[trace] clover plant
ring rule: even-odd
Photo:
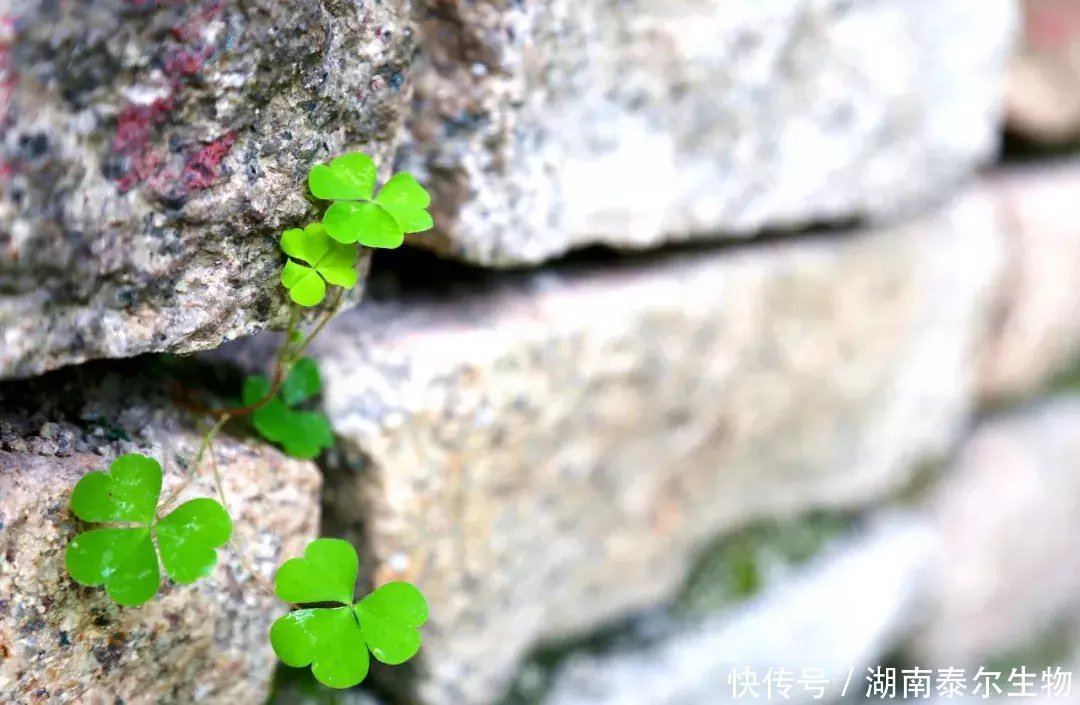
[[[286,453],[294,457],[308,459],[316,457],[333,443],[332,429],[326,417],[317,411],[299,410],[294,407],[309,400],[321,391],[321,381],[316,364],[311,358],[306,357],[297,361],[280,386],[276,394],[271,394],[272,381],[262,376],[250,376],[244,382],[242,398],[244,404],[253,405],[263,398],[270,397],[269,401],[252,411],[252,422],[258,432],[267,440],[281,444]]]
[[[216,548],[228,542],[233,525],[223,506],[213,499],[205,498],[192,499],[161,518],[156,518],[162,483],[162,471],[157,461],[139,454],[126,454],[113,461],[108,472],[94,471],[82,477],[73,489],[71,501],[72,512],[85,522],[108,523],[111,527],[91,530],[77,535],[68,546],[64,561],[73,579],[87,586],[104,585],[107,593],[120,605],[133,606],[147,602],[157,593],[160,583],[158,552],[167,574],[178,583],[190,583],[208,574],[217,562]],[[157,537],[157,552],[153,542],[153,535]]]
[[[101,586],[121,606],[134,607],[153,599],[161,584],[161,567],[176,584],[188,584],[213,573],[218,549],[229,543],[233,528],[213,451],[213,438],[231,420],[249,416],[254,430],[295,458],[314,459],[334,443],[328,418],[311,407],[324,386],[315,361],[302,354],[338,310],[343,292],[357,285],[357,246],[397,248],[407,234],[433,228],[427,191],[407,172],[396,173],[375,193],[377,169],[369,156],[353,152],[312,168],[308,180],[312,196],[331,202],[321,221],[283,231],[279,244],[287,258],[280,279],[294,305],[272,376],[250,376],[244,381],[240,406],[228,408],[191,407],[196,414],[214,419],[189,469],[198,473],[204,454],[208,456],[220,499],[193,498],[165,513],[191,477],[185,478],[162,503],[162,468],[156,460],[141,454],[120,455],[105,471],[93,471],[81,478],[72,491],[71,511],[81,521],[101,526],[78,533],[68,545],[64,562],[73,580],[87,587]],[[291,610],[275,621],[268,636],[275,652],[287,666],[310,667],[317,680],[333,688],[348,688],[364,680],[371,657],[394,666],[415,656],[421,645],[420,628],[427,619],[427,601],[411,583],[391,581],[361,599],[353,599],[360,565],[354,546],[340,539],[320,538],[308,544],[303,557],[289,559],[276,571],[273,588],[263,583],[241,553],[234,554],[262,586],[283,601]],[[300,309],[319,305],[326,299],[328,287],[337,287],[331,303],[308,335],[299,328]]]
[[[275,592],[283,601],[300,604],[331,603],[335,606],[299,608],[278,619],[271,628],[270,639],[275,652],[285,664],[296,667],[310,666],[316,679],[331,687],[348,688],[364,680],[369,668],[369,651],[379,661],[393,665],[405,662],[417,653],[422,642],[418,629],[427,619],[427,603],[416,587],[406,582],[391,582],[383,585],[359,601],[353,600],[359,565],[356,551],[350,543],[339,539],[319,538],[308,545],[302,558],[293,558],[284,563],[275,576]]]
[[[424,231],[433,227],[433,219],[426,210],[430,202],[430,195],[407,171],[394,174],[375,197],[376,169],[372,160],[364,154],[354,153],[335,158],[329,165],[318,165],[311,170],[309,177],[309,188],[316,198],[333,201],[322,220],[330,237],[342,243],[359,243],[370,247],[395,248],[403,244],[404,234]]]

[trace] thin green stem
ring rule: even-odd
[[[212,477],[222,506],[227,514],[231,514],[228,509],[228,504],[220,472],[213,447],[213,432],[206,436],[206,443],[200,451],[205,450],[208,454],[212,472]],[[241,566],[251,575],[253,580],[265,591],[276,598],[278,598],[274,590],[262,577],[248,560],[245,554],[238,548],[234,539],[230,537],[229,545]]]
[[[212,443],[214,437],[231,417],[226,414],[222,414],[217,421],[204,435],[187,475],[184,479],[169,495],[160,505],[162,511],[171,504],[187,486],[196,473],[203,456]]]
[[[339,287],[336,292],[333,302],[320,321],[310,334],[301,343],[293,353],[292,360],[299,359],[310,344],[324,329],[329,322],[339,311],[342,302],[344,289]]]
[[[297,347],[293,349],[292,338],[299,321],[299,310],[295,305],[291,306],[289,320],[284,339],[276,357],[274,374],[269,391],[263,398],[249,405],[218,410],[204,410],[217,416],[217,421],[204,435],[196,454],[189,475],[173,491],[161,506],[163,510],[182,492],[196,472],[205,454],[209,454],[212,478],[222,505],[228,514],[227,501],[221,476],[213,448],[213,440],[222,427],[233,417],[250,414],[267,404],[276,396],[289,369],[338,312],[343,298],[343,289],[338,289],[331,305],[310,334],[303,339]],[[242,551],[238,548],[235,541],[230,540],[229,544],[239,563],[266,592],[276,597],[275,591],[254,568]],[[292,609],[296,606],[287,603]]]

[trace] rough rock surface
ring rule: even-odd
[[[896,638],[906,632],[925,600],[929,574],[939,560],[937,538],[920,519],[895,515],[828,554],[786,584],[764,594],[730,614],[721,614],[676,629],[650,645],[601,655],[572,657],[556,673],[551,691],[542,701],[544,705],[708,705],[757,699],[801,703],[813,702],[816,686],[826,702],[837,702],[853,669],[848,695],[865,692],[865,668],[877,666]],[[769,670],[785,669],[792,681],[785,695],[767,685]],[[729,678],[746,670],[760,681],[753,689],[757,697],[744,693]]]
[[[1080,5],[1073,0],[1023,0],[1024,16],[1024,41],[1022,49],[1014,59],[1008,75],[1006,94],[1006,114],[1010,127],[1029,138],[1049,142],[1080,138]]]
[[[591,243],[637,249],[691,237],[729,237],[837,220],[883,216],[940,198],[996,148],[1003,78],[1017,20],[1014,0],[563,0],[542,3],[417,1],[414,12],[420,36],[410,137],[401,154],[402,163],[435,189],[435,216],[440,232],[417,240],[475,263],[498,265],[536,262]]]
[[[1010,397],[1032,392],[1080,358],[1080,288],[1077,284],[1080,267],[1080,227],[1076,226],[1077,197],[1080,192],[1080,160],[1054,164],[1010,169],[999,172],[988,180],[989,187],[1000,202],[1005,223],[1007,263],[993,334],[988,343],[983,376],[984,393],[991,397]]]
[[[110,0],[64,3],[12,0],[0,18],[0,377],[26,375],[91,358],[128,356],[147,351],[204,349],[263,327],[278,314],[285,299],[276,277],[283,260],[275,244],[281,228],[301,223],[317,211],[307,199],[306,178],[310,165],[354,148],[371,152],[386,169],[409,101],[405,74],[413,47],[401,0],[367,3],[332,0],[282,3],[275,0]]]
[[[326,377],[325,408],[351,457],[328,480],[327,525],[358,540],[373,559],[376,579],[415,578],[432,604],[418,683],[423,703],[486,703],[499,694],[525,651],[541,640],[583,632],[614,616],[665,599],[677,589],[695,552],[711,537],[746,520],[814,507],[858,506],[904,483],[918,460],[938,454],[953,440],[974,395],[976,347],[1001,256],[993,209],[978,197],[966,197],[942,211],[902,227],[844,237],[675,256],[581,273],[572,271],[518,277],[448,303],[441,293],[388,305],[370,303],[337,319],[312,349]]]
[[[68,512],[71,488],[88,471],[107,468],[113,457],[125,452],[145,452],[163,463],[166,472],[164,495],[183,478],[183,464],[193,458],[200,438],[179,413],[151,391],[145,393],[129,374],[102,371],[96,366],[77,375],[61,372],[27,383],[0,384],[0,702],[22,705],[73,703],[92,705],[182,703],[251,704],[265,700],[276,662],[267,637],[270,624],[284,610],[278,600],[261,590],[230,548],[219,551],[219,563],[211,576],[187,587],[165,580],[156,600],[137,608],[120,608],[100,589],[82,588],[68,578],[63,562],[67,542],[84,526]],[[283,559],[299,554],[318,530],[320,477],[313,464],[288,459],[272,448],[226,436],[214,443],[234,528],[234,543],[265,580]],[[206,467],[180,498],[215,495]]]
[[[1080,530],[1080,397],[1074,395],[1058,398],[990,420],[976,430],[930,505],[935,530],[941,534],[947,557],[943,569],[936,573],[935,603],[926,611],[927,628],[913,647],[913,655],[924,665],[963,667],[981,665],[1008,650],[1024,646],[1064,620],[1080,624],[1080,565],[1074,540]]]

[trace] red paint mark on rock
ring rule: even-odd
[[[222,160],[229,154],[237,136],[234,131],[230,130],[218,138],[198,149],[189,156],[184,166],[181,179],[183,184],[189,189],[201,190],[210,187],[218,177]]]
[[[186,11],[183,21],[170,29],[170,35],[179,45],[163,49],[161,64],[169,82],[169,95],[148,105],[129,104],[122,110],[118,120],[112,148],[124,160],[117,177],[118,188],[124,193],[143,182],[158,193],[182,200],[190,189],[205,189],[217,179],[221,160],[229,153],[236,138],[235,132],[229,131],[187,155],[182,167],[175,157],[171,162],[164,147],[155,148],[155,135],[175,106],[183,100],[187,79],[202,73],[206,63],[215,54],[216,48],[201,42],[202,31],[208,23],[222,16],[224,8],[224,0],[211,0]],[[130,0],[136,7],[151,8],[160,5],[184,6],[184,0]]]
[[[3,14],[0,18],[0,128],[7,129],[13,121],[15,91],[18,83],[18,78],[12,53],[15,40],[15,17]]]
[[[192,49],[185,47],[169,51],[165,56],[164,65],[165,72],[174,83],[178,81],[183,77],[196,75],[202,71],[205,63],[214,53],[214,48],[205,46],[197,49]]]
[[[117,185],[122,192],[126,192],[139,183],[156,173],[162,160],[153,148],[152,139],[155,128],[162,123],[173,106],[173,99],[170,97],[158,99],[148,105],[138,105],[130,104],[124,108],[119,117],[113,143],[113,151],[124,158],[123,173]]]
[[[190,42],[199,37],[206,23],[212,22],[223,14],[224,5],[223,0],[213,0],[204,5],[200,10],[189,15],[185,22],[172,28],[170,32],[175,39],[182,42]]]
[[[1059,50],[1080,41],[1080,4],[1073,0],[1028,0],[1025,5],[1025,27],[1027,44],[1033,49],[1043,51]]]

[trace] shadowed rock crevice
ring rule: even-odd
[[[493,269],[409,246],[394,250],[375,250],[373,254],[365,292],[366,299],[381,302],[446,299],[457,295],[468,296],[494,290],[504,286],[524,285],[528,280],[541,281],[547,276],[581,276],[600,271],[614,272],[653,265],[662,266],[665,262],[678,257],[703,257],[729,253],[733,256],[762,249],[781,249],[794,243],[838,240],[848,237],[857,237],[866,230],[866,223],[852,218],[829,222],[821,222],[784,230],[766,230],[738,238],[664,243],[652,249],[627,251],[604,245],[583,246],[535,265],[522,265]]]

